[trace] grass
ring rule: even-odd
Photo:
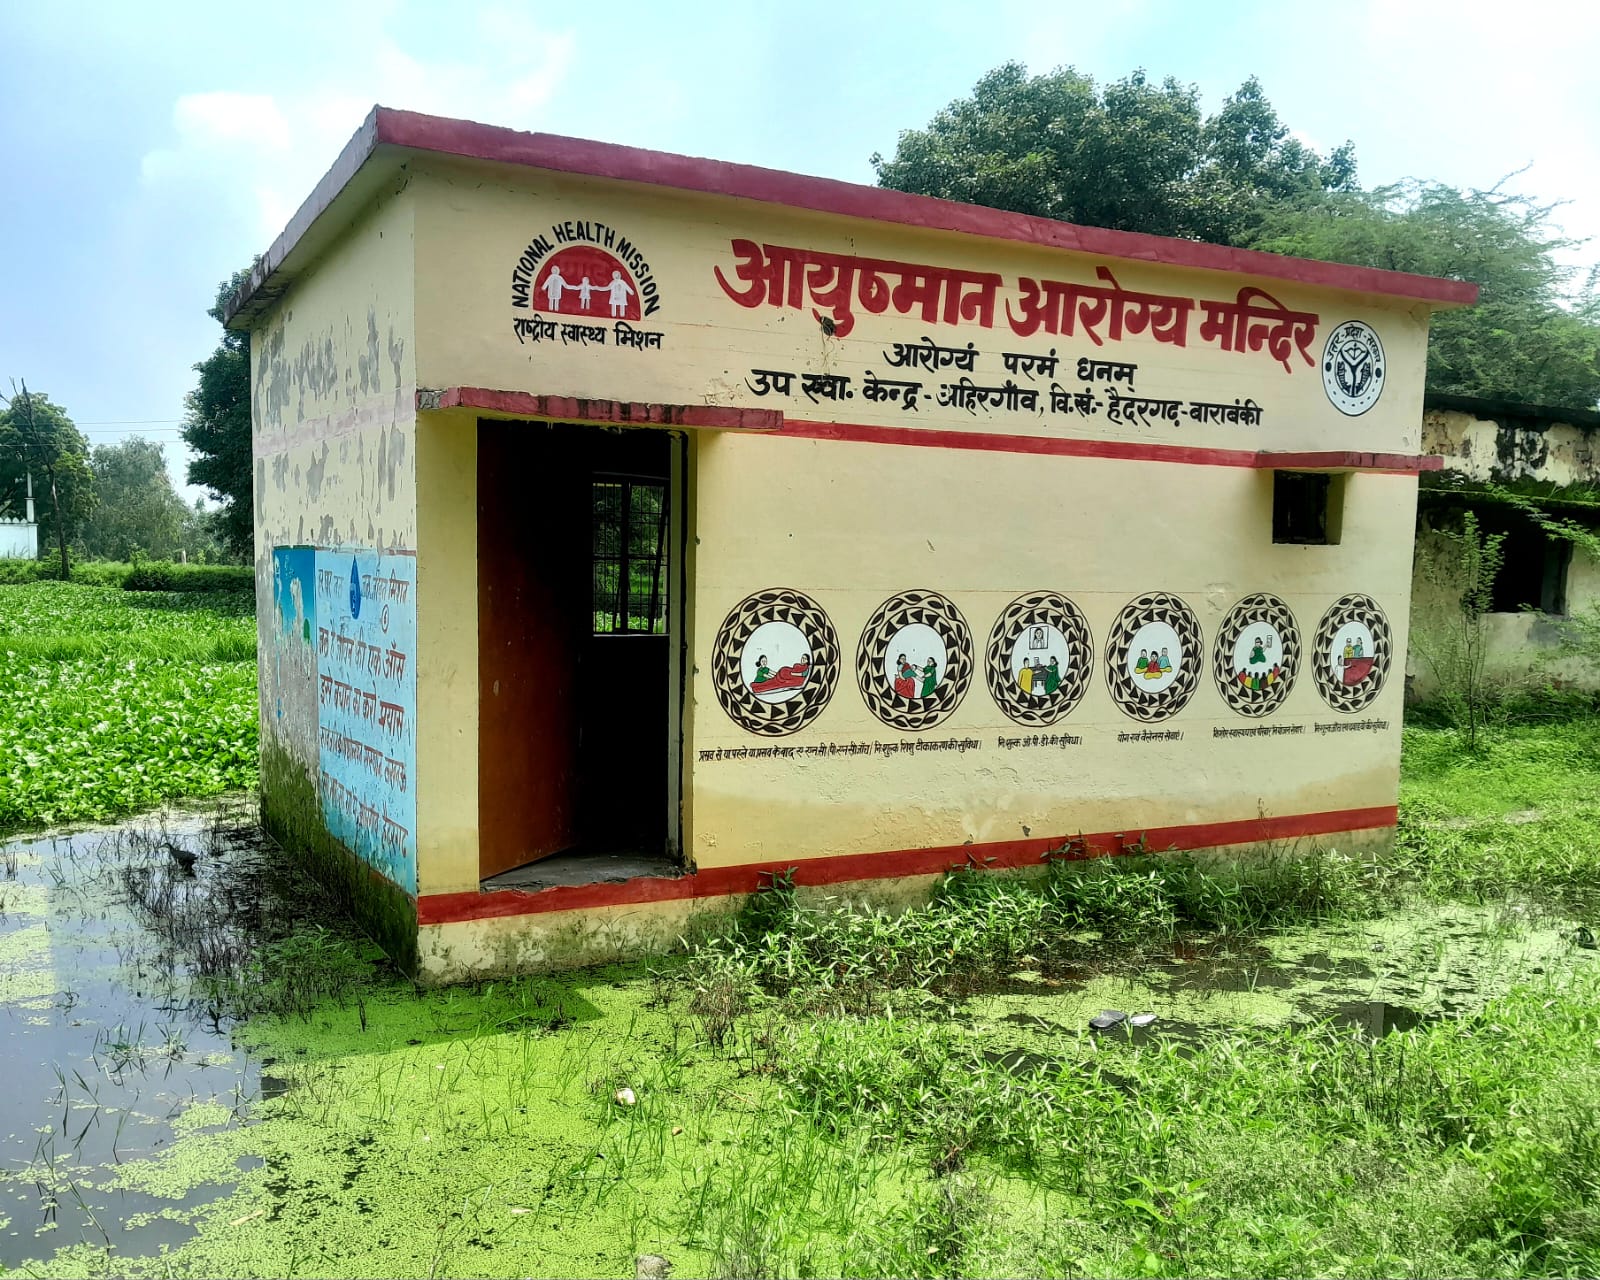
[[[0,752],[0,832],[111,818],[181,797],[202,797],[255,784],[257,750],[254,599],[250,593],[130,593],[114,588],[45,581],[0,587]]]
[[[781,881],[756,898],[736,927],[656,963],[420,992],[316,915],[315,906],[226,887],[206,849],[197,881],[173,872],[156,827],[101,854],[161,947],[187,954],[197,993],[275,1064],[287,1090],[235,1109],[246,1122],[206,1126],[204,1106],[167,1152],[75,1175],[58,1198],[131,1193],[167,1201],[196,1234],[160,1257],[118,1253],[118,1224],[84,1216],[78,1244],[37,1265],[36,1274],[630,1275],[643,1253],[670,1258],[676,1276],[1595,1274],[1600,1254],[1600,960],[1572,940],[1573,919],[1596,880],[1586,816],[1600,782],[1588,725],[1574,721],[1498,740],[1492,781],[1446,732],[1407,736],[1402,853],[1379,866],[1304,847],[1245,864],[1150,856],[1087,862],[1064,856],[1035,877],[956,872],[929,906],[897,915],[808,904]],[[160,1061],[182,1029],[116,1025],[100,1051],[111,1065]],[[1336,1012],[1403,1001],[1421,1018],[1413,1029],[1375,1038]],[[1108,1006],[1161,1012],[1150,1033],[1089,1033],[1088,1015]],[[183,1198],[211,1181],[237,1188],[220,1200]],[[236,940],[225,965],[205,945],[217,935]]]
[[[1583,915],[1594,911],[1600,897],[1600,716],[1508,727],[1497,730],[1476,753],[1466,752],[1454,731],[1406,730],[1401,835],[1392,873],[1433,896],[1485,901],[1510,892],[1528,893]]]

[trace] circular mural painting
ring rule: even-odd
[[[1018,598],[1003,611],[992,630],[987,647],[985,669],[989,690],[997,705],[1013,722],[1028,726],[1049,726],[1069,714],[1080,701],[1088,685],[1092,663],[1092,638],[1080,610],[1067,597],[1051,592],[1038,592]]]
[[[1196,615],[1181,598],[1167,593],[1153,592],[1131,601],[1118,616],[1108,636],[1105,657],[1107,685],[1114,699],[1127,714],[1144,722],[1159,722],[1179,712],[1190,700],[1199,684],[1202,661],[1202,636]]]
[[[840,656],[836,632],[826,614],[809,597],[791,589],[775,588],[749,596],[728,614],[715,637],[712,680],[722,709],[743,729],[766,736],[782,736],[803,729],[822,712],[834,692],[839,674]]]
[[[1376,602],[1366,595],[1353,593],[1341,597],[1326,613],[1319,624],[1313,646],[1312,657],[1315,682],[1325,701],[1336,711],[1355,713],[1363,709],[1379,696],[1393,659],[1393,637],[1386,617]]]
[[[1292,613],[1282,600],[1267,593],[1252,594],[1236,603],[1221,624],[1213,645],[1213,674],[1225,702],[1236,712],[1253,718],[1268,715],[1283,703],[1292,687],[1301,662],[1300,633]]]
[[[882,603],[867,622],[858,647],[856,671],[861,693],[869,709],[888,727],[907,730],[929,729],[949,716],[959,705],[970,683],[974,663],[970,631],[964,618],[952,602],[938,593],[918,590],[902,593]]]

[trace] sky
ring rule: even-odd
[[[1600,13],[1570,1],[1343,0],[1337,5],[1175,0],[1061,0],[838,4],[637,2],[297,0],[251,5],[0,0],[0,148],[11,173],[0,207],[0,392],[16,377],[62,404],[96,445],[140,434],[161,442],[179,484],[186,464],[178,429],[194,366],[216,346],[219,330],[207,315],[220,281],[264,251],[375,104],[871,183],[873,152],[892,153],[899,130],[919,127],[996,65],[1017,60],[1037,74],[1066,64],[1106,82],[1138,69],[1197,85],[1207,112],[1253,74],[1292,132],[1323,151],[1353,139],[1363,186],[1413,177],[1486,188],[1521,170],[1506,188],[1564,204],[1554,219],[1566,234],[1595,240],[1570,256],[1575,265],[1600,261],[1600,100],[1590,76],[1600,45]]]

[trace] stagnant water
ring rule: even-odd
[[[114,1246],[122,1254],[153,1253],[186,1237],[191,1230],[173,1214],[229,1192],[229,1184],[203,1185],[177,1201],[115,1186],[114,1170],[124,1162],[157,1156],[181,1134],[202,1126],[245,1123],[251,1105],[275,1084],[261,1063],[232,1045],[232,1026],[195,993],[189,968],[129,900],[127,877],[172,876],[180,899],[212,892],[212,881],[260,849],[248,830],[228,823],[226,812],[170,816],[162,823],[21,840],[0,851],[0,1036],[4,1036],[0,1095],[0,1266],[9,1267],[77,1242]]]
[[[168,814],[102,830],[18,840],[0,852],[0,1269],[50,1257],[59,1248],[82,1243],[127,1258],[178,1245],[193,1233],[190,1210],[231,1193],[242,1165],[163,1197],[118,1185],[119,1166],[156,1157],[194,1131],[252,1123],[258,1104],[284,1090],[270,1063],[235,1046],[234,1001],[218,1001],[204,979],[244,971],[253,945],[315,908],[284,897],[275,853],[237,806],[203,814]],[[1475,1009],[1485,998],[1556,963],[1588,963],[1595,952],[1574,952],[1570,924],[1502,903],[1493,907],[1427,908],[1402,916],[1247,939],[1192,939],[1115,951],[1089,945],[1073,956],[1053,956],[960,1000],[957,1017],[980,1028],[992,1061],[1020,1074],[1058,1065],[1101,1010],[1157,1015],[1147,1026],[1125,1018],[1093,1035],[1107,1053],[1192,1042],[1236,1028],[1332,1020],[1377,1037]]]

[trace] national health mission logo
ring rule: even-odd
[[[1371,408],[1381,396],[1386,374],[1386,367],[1382,345],[1374,328],[1360,321],[1347,321],[1334,328],[1325,345],[1322,360],[1322,379],[1326,394],[1334,407],[1347,416],[1359,416]]]
[[[594,220],[571,220],[553,225],[548,232],[534,237],[518,257],[509,276],[513,331],[520,343],[559,340],[564,344],[605,345],[644,350],[661,348],[663,334],[636,326],[654,316],[661,304],[659,288],[648,261],[636,243],[610,225]]]

